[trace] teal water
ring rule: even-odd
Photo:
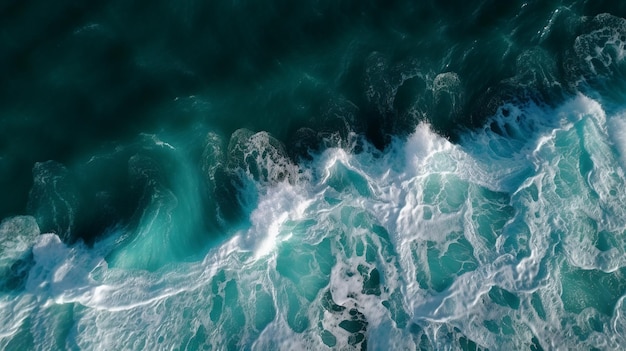
[[[607,1],[273,1],[91,2],[8,1],[0,4],[0,194],[0,348],[6,350],[124,349],[185,350],[282,350],[305,349],[435,350],[618,349],[626,348],[626,104],[626,5]]]

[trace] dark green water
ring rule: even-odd
[[[626,291],[626,112],[626,4],[614,1],[167,1],[8,1],[0,2],[0,292],[0,347],[4,349],[354,349],[617,349],[626,347],[623,297]]]

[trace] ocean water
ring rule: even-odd
[[[626,349],[626,2],[582,0],[520,1],[324,1],[194,1],[7,1],[0,6],[0,350],[607,350]]]

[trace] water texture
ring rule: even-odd
[[[25,1],[0,2],[0,264],[0,350],[325,350],[481,350],[624,349],[626,340],[626,5],[610,1],[244,1]]]

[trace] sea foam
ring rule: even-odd
[[[556,108],[507,104],[481,129],[468,132],[457,145],[434,133],[427,124],[420,124],[406,140],[394,139],[386,151],[330,148],[289,169],[295,177],[273,177],[287,160],[276,162],[277,153],[255,153],[250,165],[263,165],[246,174],[250,182],[249,225],[238,228],[231,238],[204,249],[204,259],[173,261],[154,270],[110,263],[111,249],[129,249],[116,243],[115,233],[89,247],[81,243],[67,245],[55,234],[31,235],[18,228],[37,230],[29,217],[15,217],[2,224],[17,236],[5,246],[4,268],[30,251],[27,279],[18,295],[3,293],[0,303],[3,329],[0,345],[7,347],[18,340],[48,347],[157,349],[169,347],[239,349],[346,348],[460,348],[474,345],[485,348],[617,347],[622,344],[624,271],[626,214],[621,205],[626,199],[624,170],[615,166],[623,157],[619,140],[609,126],[623,124],[622,115],[607,116],[600,103],[580,94]],[[249,136],[254,143],[269,140],[266,135]],[[135,241],[136,251],[149,242]]]

